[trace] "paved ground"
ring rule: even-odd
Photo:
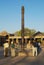
[[[3,50],[4,49],[0,48],[0,65],[44,65],[44,49],[42,49],[41,53],[36,57],[23,56],[19,56],[12,58],[10,56],[6,58],[3,56]]]

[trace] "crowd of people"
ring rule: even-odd
[[[40,47],[41,43],[40,42],[36,40],[33,40],[29,43],[32,50],[33,56],[36,56],[40,53],[41,49],[41,45]]]
[[[9,56],[9,53],[11,54],[11,57],[17,56],[16,55],[18,55],[18,53],[19,52],[18,49],[19,49],[19,45],[18,42],[13,42],[12,40],[9,46],[9,44],[8,41],[7,41],[4,43],[4,56],[7,57]],[[41,48],[40,48],[40,42],[38,42],[34,40],[32,41],[31,42],[29,41],[29,45],[28,45],[30,47],[31,45],[32,53],[33,53],[33,56],[37,56],[40,52],[41,51]],[[9,51],[11,51],[9,52]]]
[[[4,46],[4,56],[7,57],[8,57],[10,53],[12,58],[13,57],[17,55],[18,53],[18,43],[15,42],[15,44],[12,40],[10,44],[9,45],[8,41],[6,41],[3,46]]]

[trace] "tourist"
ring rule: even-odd
[[[9,44],[7,40],[4,44],[4,56],[7,57],[9,53],[8,50],[9,52]]]
[[[27,49],[30,49],[30,45],[31,47],[30,43],[31,43],[29,39],[29,42],[27,44]]]
[[[14,44],[15,44],[15,52],[16,56],[18,56],[19,48],[19,44],[17,40]]]
[[[15,55],[15,46],[12,40],[11,43],[11,57],[14,57]]]
[[[38,43],[38,54],[39,54],[41,50],[40,43],[39,41]]]
[[[34,40],[32,44],[33,56],[37,56],[37,48],[35,40]]]

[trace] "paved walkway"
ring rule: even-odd
[[[0,65],[44,65],[44,48],[41,52],[37,57],[29,57],[29,56],[17,56],[17,57],[14,57],[15,58],[7,57],[7,58],[3,57],[3,54],[2,54],[3,53],[3,50],[1,48],[0,53],[1,53],[0,55]],[[1,54],[2,54],[2,57],[1,57]],[[2,51],[1,50],[2,50]],[[2,53],[1,52],[2,52]]]

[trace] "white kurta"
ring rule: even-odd
[[[11,48],[11,56],[14,57],[15,55],[15,48]]]
[[[6,48],[8,49],[9,48],[9,44],[8,43],[4,43],[4,56],[9,54],[7,53],[6,55],[6,50],[5,52]]]

